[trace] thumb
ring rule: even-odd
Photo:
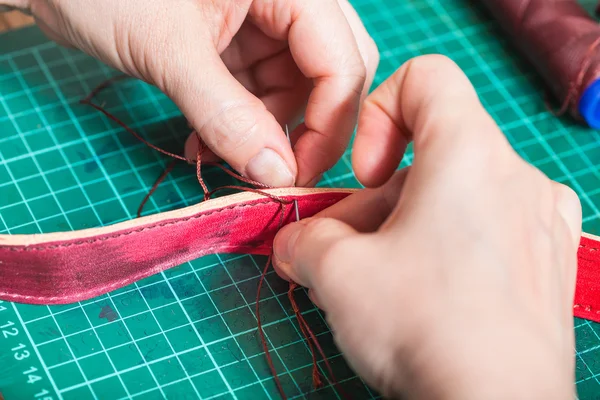
[[[275,238],[273,249],[274,253],[274,266],[279,275],[286,279],[291,280],[305,287],[316,289],[323,285],[327,286],[327,276],[334,276],[329,273],[336,263],[337,256],[345,253],[343,249],[347,239],[357,236],[358,232],[350,226],[339,220],[331,218],[309,218],[283,227]]]
[[[261,101],[245,89],[232,75],[222,61],[216,49],[209,45],[210,49],[202,52],[202,60],[198,60],[181,72],[170,75],[171,81],[166,84],[166,92],[176,103],[210,149],[243,175],[267,185],[275,187],[294,186],[297,167],[294,155],[285,134],[273,115],[269,112]],[[196,157],[197,142],[189,139],[186,148],[186,157],[192,159]]]

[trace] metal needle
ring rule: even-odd
[[[294,200],[294,205],[295,209],[296,219],[298,221],[300,220],[298,204],[297,200]],[[285,130],[287,138],[291,146],[291,141],[287,124],[285,126]]]

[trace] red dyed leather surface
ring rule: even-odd
[[[598,322],[600,322],[600,241],[587,237],[582,237],[578,253],[578,267],[576,288],[574,306],[574,316]]]
[[[130,229],[83,239],[74,239],[28,246],[8,246],[0,244],[0,299],[24,303],[41,304],[62,304],[84,300],[106,293],[167,269],[208,254],[221,253],[270,254],[274,236],[280,226],[281,214],[280,204],[267,197],[227,206],[183,218],[164,220]],[[311,216],[346,197],[349,192],[327,192],[283,197],[287,199],[297,198],[302,218]],[[294,207],[286,204],[283,224],[295,220]]]
[[[270,254],[273,239],[280,226],[281,216],[280,204],[266,197],[197,213],[183,218],[165,219],[152,223],[83,239],[74,239],[29,246],[12,246],[0,245],[0,299],[17,302],[37,304],[64,304],[88,299],[122,287],[166,269],[208,254],[221,253]],[[583,236],[578,253],[578,272],[573,312],[574,316],[600,322],[600,242],[594,238]],[[324,192],[283,197],[288,200],[297,199],[303,218],[311,216],[348,196],[349,192]],[[295,219],[294,208],[287,204],[284,214],[283,225]]]

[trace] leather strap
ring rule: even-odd
[[[271,252],[273,238],[281,225],[296,220],[292,204],[285,206],[282,220],[280,204],[260,194],[252,193],[241,193],[211,200],[179,210],[149,216],[105,227],[71,232],[36,235],[0,235],[0,299],[31,304],[62,304],[85,300],[112,291],[159,272],[205,255],[219,253],[239,253],[265,255]],[[574,316],[600,322],[600,237],[583,234],[578,254],[578,268],[574,307]],[[351,189],[296,189],[276,189],[266,191],[289,201],[297,199],[302,218],[309,217],[336,203],[355,191]]]
[[[281,225],[296,220],[292,204],[285,205],[283,222],[280,203],[261,194],[244,192],[206,201],[190,207],[140,218],[106,227],[67,232],[33,235],[0,235],[0,299],[31,304],[62,304],[85,300],[117,289],[164,270],[208,254],[221,253],[270,254],[274,236]],[[310,217],[347,196],[354,190],[295,189],[276,189],[264,191],[289,200],[297,200],[301,218]]]
[[[574,305],[574,316],[598,322],[600,322],[600,237],[584,233],[581,238],[580,245],[578,252],[578,266]]]

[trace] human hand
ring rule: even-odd
[[[30,9],[41,29],[53,40],[79,49],[126,73],[155,85],[172,98],[212,152],[246,176],[271,186],[314,185],[321,174],[335,164],[347,146],[354,127],[361,98],[371,84],[379,60],[376,46],[347,0],[160,0],[156,1],[84,0],[0,0],[9,5]],[[306,109],[305,122],[292,132],[293,151],[281,128],[283,124],[296,125]],[[186,144],[186,157],[194,159],[199,144],[193,134]]]
[[[325,311],[336,341],[353,368],[384,395],[432,399],[568,399],[574,395],[574,343],[572,312],[581,221],[580,202],[571,190],[546,178],[541,172],[524,162],[512,149],[492,119],[483,109],[471,84],[453,63],[440,56],[423,56],[408,62],[369,96],[362,108],[354,151],[354,164],[358,177],[372,184],[393,174],[407,143],[414,141],[414,161],[412,166],[396,173],[383,186],[358,192],[316,216],[284,227],[274,241],[274,260],[279,274],[308,288],[311,298]]]

